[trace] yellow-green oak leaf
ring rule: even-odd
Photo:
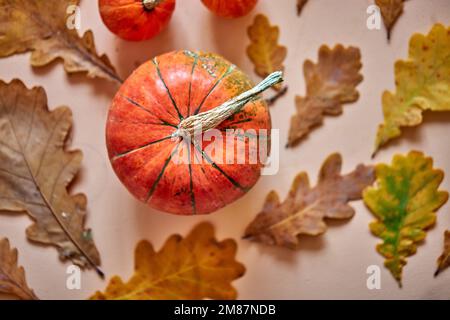
[[[406,156],[398,155],[394,157],[391,165],[381,164],[376,166],[376,180],[375,185],[364,189],[363,198],[365,203],[377,219],[370,224],[370,229],[373,234],[384,241],[377,245],[377,251],[386,258],[385,265],[400,285],[402,280],[402,271],[407,262],[406,258],[416,253],[418,244],[425,239],[427,229],[435,224],[436,218],[435,212],[448,200],[448,192],[438,190],[444,176],[444,172],[433,168],[433,160],[419,152],[413,151]]]
[[[401,135],[401,128],[416,126],[422,123],[422,113],[427,110],[436,111],[450,111],[450,28],[437,23],[428,35],[416,34],[412,36],[409,46],[409,59],[397,61],[395,66],[396,93],[385,91],[382,97],[384,123],[379,126],[375,144],[375,152],[392,139]]]

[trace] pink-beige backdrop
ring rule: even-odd
[[[296,0],[262,0],[249,16],[235,20],[225,20],[214,16],[197,0],[179,0],[170,27],[153,40],[141,43],[131,43],[120,40],[108,31],[101,21],[95,0],[83,0],[81,6],[82,30],[93,29],[98,52],[107,53],[122,76],[126,77],[139,64],[159,54],[178,49],[212,51],[224,56],[258,80],[245,53],[248,42],[246,30],[257,13],[265,13],[281,30],[280,42],[288,47],[285,73],[289,91],[272,110],[273,127],[280,129],[280,138],[283,146],[287,138],[289,120],[294,111],[294,96],[305,92],[302,66],[305,59],[316,60],[318,48],[323,44],[333,45],[339,43],[361,48],[364,80],[358,88],[361,94],[359,101],[345,107],[344,115],[334,118],[327,118],[323,126],[315,130],[300,146],[288,150],[281,148],[281,167],[277,176],[264,176],[244,198],[209,216],[179,217],[157,212],[132,198],[118,180],[110,167],[105,149],[104,128],[109,104],[117,88],[106,81],[87,79],[84,75],[67,76],[60,63],[34,70],[28,65],[29,53],[0,60],[0,77],[7,82],[16,77],[23,80],[28,87],[43,86],[48,95],[50,109],[64,104],[70,106],[75,117],[71,148],[81,148],[85,156],[80,178],[73,191],[87,193],[89,212],[87,225],[93,229],[95,241],[101,253],[102,267],[108,278],[117,274],[126,279],[133,273],[133,255],[135,244],[143,238],[150,240],[158,249],[172,233],[186,234],[196,223],[206,220],[214,223],[219,240],[230,237],[238,241],[238,259],[248,267],[245,276],[234,283],[241,299],[312,299],[321,298],[354,299],[429,298],[450,299],[450,269],[434,280],[435,261],[443,249],[443,232],[450,227],[450,203],[439,209],[437,224],[404,269],[404,288],[400,289],[383,265],[383,259],[374,249],[379,240],[367,230],[372,216],[361,201],[352,203],[357,213],[351,221],[331,224],[325,235],[316,238],[304,237],[299,251],[263,246],[240,239],[246,226],[261,208],[266,194],[274,188],[284,198],[295,175],[301,171],[306,170],[314,183],[321,164],[330,153],[338,151],[344,156],[344,172],[352,170],[358,163],[389,162],[395,153],[405,153],[413,149],[422,151],[435,159],[435,166],[448,173],[441,188],[450,191],[450,113],[426,114],[424,124],[406,132],[401,138],[382,150],[374,162],[370,158],[377,126],[382,121],[381,96],[384,89],[394,89],[393,63],[398,59],[406,59],[409,39],[414,32],[427,33],[436,21],[450,26],[450,0],[416,0],[407,2],[405,12],[394,29],[391,44],[387,43],[385,30],[369,31],[366,26],[366,10],[373,0],[314,0],[307,4],[301,17],[296,17]],[[82,290],[66,290],[66,265],[60,262],[54,249],[33,245],[27,242],[24,229],[31,223],[26,215],[19,216],[3,215],[0,219],[0,236],[7,236],[20,253],[19,263],[25,267],[29,284],[42,299],[83,299],[107,285],[92,270],[82,273]],[[368,290],[366,268],[378,264],[381,268],[381,290]]]

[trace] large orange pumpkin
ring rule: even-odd
[[[209,9],[217,15],[221,17],[230,18],[236,18],[244,16],[248,14],[256,5],[258,0],[202,0],[203,4]]]
[[[224,154],[206,152],[208,142],[201,146],[181,137],[174,135],[187,120],[207,114],[223,103],[252,88],[252,83],[244,73],[223,58],[215,54],[199,53],[187,51],[176,51],[155,58],[139,67],[123,84],[113,100],[108,117],[106,131],[107,146],[110,160],[118,177],[131,193],[140,200],[159,210],[181,215],[204,214],[212,212],[234,201],[244,195],[258,180],[262,166],[261,162],[240,164],[234,158],[227,162]],[[271,122],[267,104],[257,95],[244,103],[242,107],[216,127],[224,139],[222,146],[227,149],[225,129],[267,129],[266,138],[270,137]],[[255,151],[255,144],[250,143],[251,137],[237,134],[232,138],[241,141],[240,148],[245,148],[246,156]],[[190,163],[180,163],[172,160],[180,153],[189,158]]]
[[[166,27],[170,20],[175,8],[175,0],[99,0],[99,9],[103,21],[109,30],[123,39],[131,41],[138,41],[150,39],[160,33]]]

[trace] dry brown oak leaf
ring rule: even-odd
[[[90,229],[84,229],[84,222],[86,214],[86,198],[84,194],[69,195],[67,188],[79,170],[82,158],[81,151],[65,151],[65,142],[72,125],[72,114],[68,107],[60,107],[52,111],[48,111],[46,94],[42,87],[36,87],[30,90],[19,80],[14,80],[8,84],[0,80],[0,212],[17,213],[27,213],[34,222],[26,231],[27,238],[36,243],[56,246],[61,260],[68,260],[82,267],[89,265],[93,267],[100,265],[100,257],[93,241]]]
[[[0,0],[0,57],[7,57],[14,54],[31,51],[31,65],[35,67],[45,66],[56,59],[62,59],[64,63],[64,69],[69,73],[86,72],[89,77],[96,77],[108,79],[117,82],[122,82],[106,55],[99,55],[96,50],[92,31],[87,31],[81,38],[75,28],[76,10],[80,0]]]
[[[297,15],[300,16],[302,12],[305,5],[307,4],[308,0],[297,0]]]
[[[370,166],[360,165],[352,172],[346,175],[341,175],[342,159],[341,155],[336,153],[327,158],[320,171],[317,186],[311,188],[307,173],[303,172],[297,175],[284,202],[280,202],[278,194],[274,191],[270,192],[266,198],[263,209],[250,224],[245,231],[244,238],[261,243],[296,249],[299,244],[298,236],[303,234],[315,236],[324,233],[327,227],[324,219],[348,219],[354,216],[354,210],[347,202],[361,199],[364,188],[372,184],[375,179],[374,167]]]
[[[0,240],[0,293],[2,293],[15,296],[23,300],[38,300],[38,299],[33,290],[29,288],[26,280],[24,268],[18,265],[18,254],[17,249],[11,247],[8,239],[4,238]]]
[[[245,272],[245,267],[235,260],[237,248],[236,241],[229,239],[220,242],[215,239],[213,226],[208,223],[200,223],[184,238],[179,235],[172,235],[157,253],[149,241],[141,241],[137,246],[135,252],[135,273],[126,284],[117,276],[112,278],[104,293],[98,292],[90,299],[101,300],[111,300],[115,299],[126,300],[194,299],[234,299],[238,296],[236,290],[232,287],[231,282],[241,277]]]
[[[444,250],[442,254],[438,259],[437,264],[438,262],[438,267],[435,273],[435,277],[436,276],[449,267],[450,267],[450,230],[446,230],[444,234]]]
[[[315,127],[321,124],[325,115],[340,115],[343,110],[343,104],[354,102],[359,99],[359,94],[355,87],[364,79],[359,70],[362,68],[360,49],[353,47],[345,48],[340,44],[331,49],[325,45],[320,48],[318,56],[318,63],[316,64],[309,60],[305,61],[304,66],[304,75],[306,83],[306,97],[296,96],[296,114],[292,116],[288,140],[287,147],[292,147],[296,145]]]
[[[386,28],[387,32],[387,37],[389,41],[391,38],[391,33],[394,26],[403,12],[404,6],[404,0],[375,0],[375,3],[380,9],[384,24]]]

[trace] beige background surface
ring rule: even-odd
[[[127,76],[137,64],[174,49],[184,49],[212,51],[223,55],[258,80],[244,51],[248,43],[246,29],[257,13],[264,13],[281,28],[281,43],[288,47],[286,79],[290,89],[288,93],[272,110],[274,128],[279,128],[282,144],[286,141],[290,116],[294,113],[294,94],[304,94],[303,61],[307,58],[316,60],[319,45],[340,43],[359,47],[362,53],[364,81],[359,87],[361,97],[357,103],[346,106],[343,116],[325,119],[325,125],[316,130],[297,148],[281,151],[281,169],[277,175],[265,177],[242,199],[212,215],[204,217],[177,217],[157,212],[136,201],[118,181],[108,163],[104,140],[104,126],[109,103],[115,92],[115,86],[101,80],[89,80],[81,75],[67,77],[59,63],[36,71],[29,66],[27,54],[0,60],[0,77],[7,82],[18,76],[29,87],[39,85],[46,89],[51,109],[64,104],[70,106],[74,115],[73,148],[81,148],[85,155],[81,176],[73,191],[87,193],[89,200],[89,214],[87,225],[93,228],[96,243],[102,255],[102,267],[108,278],[117,274],[127,279],[133,271],[133,252],[136,242],[146,237],[158,249],[167,237],[174,233],[186,234],[196,223],[206,220],[214,223],[219,239],[231,237],[239,241],[238,259],[248,267],[245,276],[234,283],[241,299],[299,299],[322,298],[388,299],[395,298],[431,298],[448,299],[450,295],[450,270],[433,280],[437,257],[441,253],[444,230],[450,227],[450,203],[439,210],[437,226],[429,232],[426,241],[409,261],[404,271],[404,288],[400,289],[384,267],[382,258],[374,249],[378,240],[369,233],[368,224],[373,218],[361,201],[352,203],[358,214],[346,223],[331,223],[326,235],[316,238],[303,238],[300,250],[296,252],[254,244],[240,239],[246,226],[261,208],[265,195],[272,189],[279,191],[281,197],[285,196],[296,173],[306,169],[314,183],[321,163],[331,152],[342,152],[346,173],[362,162],[371,163],[370,157],[377,126],[382,119],[380,99],[383,89],[393,89],[393,64],[396,59],[406,58],[409,37],[415,32],[427,33],[436,21],[450,25],[450,0],[415,0],[407,2],[405,13],[394,30],[391,44],[387,44],[385,30],[369,31],[366,27],[366,10],[372,0],[312,0],[305,8],[302,16],[298,18],[295,11],[295,0],[260,0],[258,6],[248,17],[231,21],[216,18],[197,0],[179,0],[170,27],[155,39],[144,43],[129,43],[119,40],[104,27],[98,13],[96,0],[83,0],[81,8],[83,30],[93,29],[98,51],[107,53],[123,77]],[[67,264],[59,263],[55,249],[32,245],[26,241],[24,230],[31,222],[24,216],[0,216],[0,235],[8,237],[20,252],[20,262],[26,269],[28,281],[41,298],[81,299],[106,286],[91,270],[83,273],[81,291],[70,291],[65,288]],[[448,173],[441,187],[450,191],[450,113],[426,114],[425,124],[407,132],[402,138],[381,151],[376,161],[389,162],[393,154],[414,149],[423,151],[435,159],[435,165]],[[372,264],[382,266],[381,290],[366,289],[366,268]]]

